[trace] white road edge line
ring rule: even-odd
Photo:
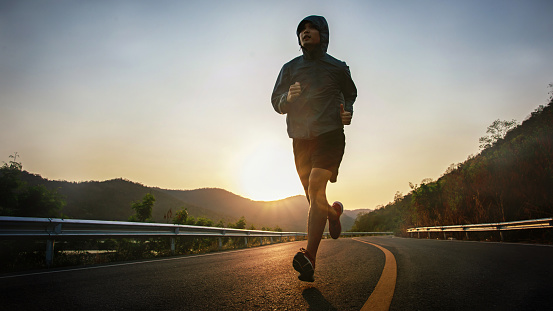
[[[176,257],[156,259],[154,260],[139,261],[133,262],[119,263],[107,265],[96,266],[67,269],[51,271],[46,271],[14,275],[0,276],[0,279],[4,279],[20,277],[32,276],[49,274],[78,271],[89,270],[114,267],[135,265],[156,262],[166,261],[181,260],[193,258],[226,254],[241,252],[247,251],[254,248],[249,248],[247,249],[233,250],[229,251],[209,253],[204,254],[192,255],[187,255]]]

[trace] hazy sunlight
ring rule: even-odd
[[[287,149],[276,144],[264,143],[248,148],[238,160],[238,177],[240,193],[253,200],[268,201],[276,200],[304,193],[296,174],[291,147]]]

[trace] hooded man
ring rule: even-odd
[[[345,63],[327,54],[329,39],[329,30],[327,22],[323,16],[308,16],[299,23],[296,34],[303,54],[283,65],[275,84],[271,98],[272,105],[276,112],[286,115],[288,137],[293,138],[293,148],[296,168],[310,205],[308,219],[308,240],[306,249],[302,249],[294,256],[293,267],[300,273],[299,280],[313,282],[316,256],[322,235],[328,218],[330,235],[335,239],[339,238],[341,231],[340,217],[343,212],[343,205],[337,201],[330,207],[326,197],[326,188],[328,181],[336,183],[339,168],[345,149],[344,125],[350,125],[353,112],[353,105],[357,96],[357,91],[348,67]]]

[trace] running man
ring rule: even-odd
[[[337,181],[338,170],[345,150],[344,126],[351,123],[354,102],[357,96],[357,91],[348,67],[345,63],[327,54],[329,39],[329,29],[326,19],[321,16],[308,16],[299,23],[296,34],[303,54],[283,65],[272,92],[271,102],[276,112],[286,115],[288,137],[293,138],[293,149],[296,168],[310,206],[308,218],[308,240],[306,249],[302,249],[294,256],[293,266],[300,274],[298,279],[313,283],[317,251],[328,219],[330,235],[336,240],[341,234],[340,216],[343,212],[343,205],[338,201],[329,206],[326,196],[326,188],[329,181],[333,183]]]

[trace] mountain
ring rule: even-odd
[[[83,219],[111,220],[126,221],[135,212],[131,208],[131,202],[141,201],[146,193],[152,193],[156,199],[152,212],[153,219],[157,222],[165,222],[164,215],[171,209],[174,214],[182,208],[186,208],[191,216],[209,218],[217,221],[221,219],[228,220],[235,218],[228,215],[222,215],[204,208],[183,202],[162,191],[123,179],[115,179],[101,182],[95,181],[81,182],[77,183],[64,181],[53,181],[45,179],[39,176],[23,172],[22,179],[30,184],[42,184],[51,189],[55,189],[65,197],[66,205],[62,210],[63,214],[70,218]]]
[[[373,211],[373,209],[357,209],[355,210],[344,210],[344,215],[345,215],[355,220],[360,213],[367,214],[365,213],[369,213]]]
[[[372,209],[358,209],[354,210],[344,210],[344,214],[342,215],[341,220],[343,230],[347,231],[351,229],[354,225],[356,219],[359,214],[367,214],[373,211]]]
[[[175,215],[178,210],[186,208],[190,216],[197,218],[202,217],[209,218],[216,223],[221,220],[225,223],[235,222],[244,215],[248,228],[252,225],[259,229],[263,227],[275,228],[277,225],[285,231],[294,231],[305,232],[307,227],[308,204],[305,196],[296,196],[276,201],[254,201],[237,195],[223,189],[209,188],[190,190],[172,190],[149,187],[123,179],[116,179],[104,181],[71,182],[46,180],[39,175],[32,174],[24,171],[22,176],[22,180],[30,184],[42,184],[51,189],[56,189],[64,196],[67,203],[62,212],[69,218],[82,219],[113,220],[126,221],[134,212],[131,208],[131,203],[142,199],[146,193],[152,193],[156,199],[152,212],[152,217],[155,222],[168,222],[164,217],[170,210]],[[353,225],[355,218],[348,210],[342,217],[343,230],[349,230]]]
[[[244,216],[249,225],[253,224],[258,228],[262,226],[269,227],[280,226],[283,230],[292,231],[306,231],[307,213],[309,207],[307,201],[304,196],[295,196],[282,200],[266,202],[262,201],[254,201],[237,195],[222,189],[204,188],[205,189],[187,190],[161,190],[184,202],[205,208],[221,214],[233,215],[237,218]]]

